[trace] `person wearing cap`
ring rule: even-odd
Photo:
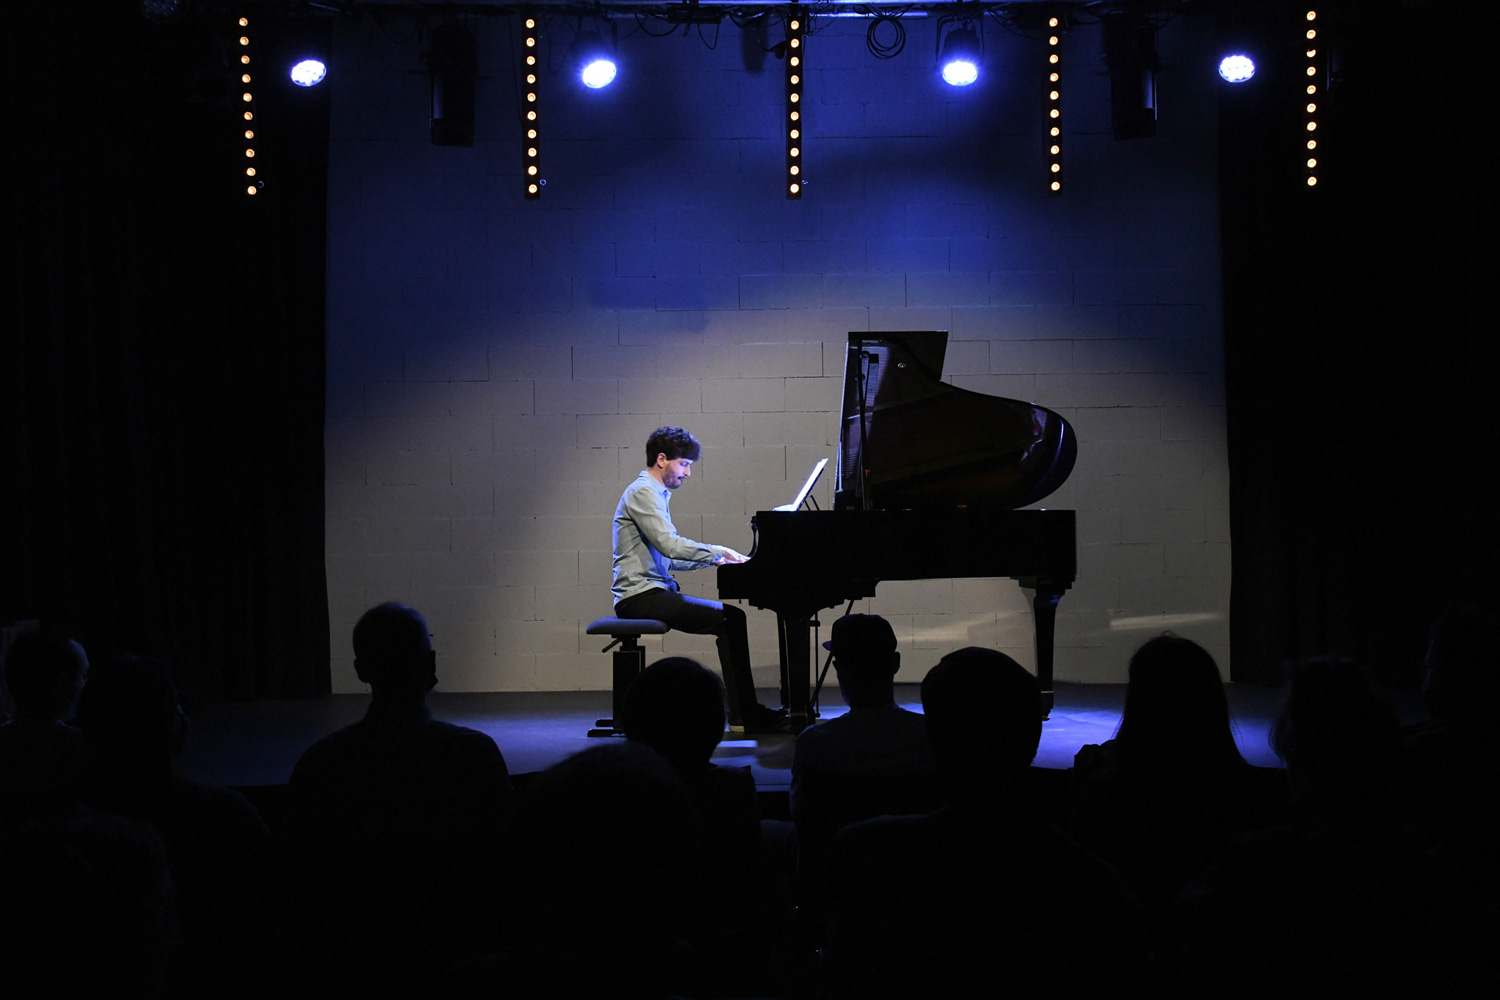
[[[817,866],[834,833],[843,825],[879,814],[924,812],[937,806],[936,764],[928,745],[925,717],[896,705],[893,682],[901,662],[892,625],[878,615],[855,614],[836,619],[825,647],[832,652],[841,695],[850,711],[805,730],[795,739],[790,804],[798,835],[801,868],[805,876],[815,877]]]

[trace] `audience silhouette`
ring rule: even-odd
[[[848,615],[834,621],[826,647],[831,651],[841,696],[848,708],[847,713],[804,730],[796,739],[791,768],[790,810],[797,829],[800,865],[808,891],[816,894],[817,875],[829,843],[838,829],[856,821],[880,815],[928,812],[940,805],[935,761],[929,748],[925,717],[896,705],[893,680],[901,662],[894,631],[885,619],[874,615]]]
[[[801,840],[801,872],[799,909],[785,891],[796,862],[777,848],[749,769],[713,764],[725,724],[724,689],[715,674],[686,657],[658,660],[627,691],[619,717],[628,740],[593,747],[525,780],[518,799],[500,751],[486,734],[433,720],[425,702],[438,674],[426,621],[411,607],[388,603],[369,610],[354,629],[355,671],[372,689],[366,717],[309,747],[291,775],[279,844],[241,794],[190,782],[174,771],[187,729],[166,664],[146,657],[104,656],[93,668],[79,643],[45,628],[15,637],[4,660],[14,718],[0,722],[0,964],[7,996],[405,995],[597,997],[951,997],[980,989],[1026,996],[1471,995],[1486,986],[1485,950],[1497,927],[1495,789],[1488,776],[1496,630],[1489,610],[1455,607],[1435,625],[1423,672],[1430,721],[1403,729],[1354,662],[1327,658],[1297,663],[1270,741],[1287,770],[1253,769],[1237,750],[1219,668],[1202,646],[1168,633],[1145,642],[1132,657],[1121,722],[1113,740],[1079,750],[1071,777],[1071,839],[1048,821],[1034,760],[1042,724],[1037,681],[1002,652],[971,647],[944,656],[922,683],[923,716],[897,708],[891,683],[900,661],[892,628],[876,615],[845,616],[829,638],[848,714],[804,732],[794,744],[790,806]],[[792,941],[823,947],[817,969],[782,949]],[[265,877],[279,851],[281,882]]]
[[[95,664],[79,700],[77,722],[94,751],[95,769],[85,788],[84,799],[97,810],[145,822],[161,837],[169,864],[182,938],[167,981],[168,996],[198,996],[208,992],[220,997],[259,995],[264,985],[258,977],[263,941],[265,880],[270,871],[271,835],[264,821],[245,797],[238,792],[189,780],[175,772],[173,760],[184,748],[188,728],[169,669],[163,661],[139,656],[116,656]]]
[[[371,687],[372,701],[364,719],[317,742],[300,758],[289,783],[285,836],[290,876],[291,973],[311,992],[359,987],[417,989],[444,969],[486,953],[503,932],[504,899],[509,896],[514,792],[504,760],[493,740],[483,733],[432,719],[424,699],[438,679],[426,621],[411,607],[388,602],[365,612],[353,632],[356,673]]]
[[[1247,764],[1236,746],[1221,674],[1211,655],[1194,641],[1167,633],[1146,641],[1131,658],[1122,719],[1115,738],[1100,746],[1083,746],[1074,762],[1078,787],[1071,831],[1080,843],[1123,872],[1146,905],[1160,912],[1174,901],[1188,880],[1213,858],[1232,835],[1272,823],[1275,804],[1282,796],[1277,772],[1258,773]]]
[[[1293,796],[1288,825],[1240,836],[1186,888],[1178,905],[1184,995],[1221,997],[1322,996],[1401,997],[1472,994],[1477,986],[1476,972],[1494,928],[1493,907],[1480,907],[1465,888],[1449,879],[1400,836],[1392,795],[1398,760],[1399,730],[1392,708],[1374,695],[1362,671],[1352,661],[1322,657],[1293,667],[1287,704],[1273,729],[1272,744],[1289,768]]]
[[[16,636],[7,651],[4,670],[13,710],[11,719],[0,726],[0,820],[7,816],[66,815],[76,802],[93,757],[83,734],[69,724],[88,675],[89,663],[83,647],[70,637],[41,627]]]
[[[84,735],[64,721],[71,718],[90,668],[83,647],[68,637],[44,627],[16,637],[7,651],[5,665],[14,718],[0,727],[0,986],[8,995],[91,998],[101,996],[160,996],[177,939],[172,883],[162,843],[145,824],[91,810],[81,799],[94,760]]]
[[[1134,900],[1117,872],[1089,854],[1037,814],[1027,773],[1039,742],[1042,721],[1040,690],[1035,678],[1003,653],[971,646],[945,656],[923,679],[922,698],[930,742],[951,804],[927,816],[886,816],[848,826],[836,836],[829,856],[830,984],[835,997],[954,997],[987,987],[1019,995],[1080,996],[1126,995],[1144,986],[1145,962]],[[1085,941],[1077,931],[1084,924],[1100,931]]]

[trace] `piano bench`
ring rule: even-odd
[[[625,691],[645,667],[646,654],[638,639],[645,634],[664,634],[670,630],[666,623],[653,619],[628,619],[604,616],[591,622],[586,629],[587,635],[604,635],[614,637],[601,651],[606,652],[617,646],[613,654],[612,717],[596,720],[596,727],[589,730],[588,737],[624,736],[624,732],[615,725],[621,715]]]

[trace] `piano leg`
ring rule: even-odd
[[[789,729],[795,736],[809,725],[812,718],[810,704],[810,681],[811,663],[809,651],[811,622],[805,618],[789,617],[778,614],[778,631],[781,673],[781,687],[783,703],[789,710]]]
[[[1047,581],[1023,580],[1022,586],[1033,590],[1033,606],[1037,676],[1041,693],[1042,715],[1044,720],[1049,717],[1054,703],[1053,672],[1055,622],[1056,612],[1063,590],[1050,585]]]

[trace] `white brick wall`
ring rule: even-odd
[[[610,516],[621,489],[641,468],[645,436],[660,423],[684,423],[705,442],[704,458],[673,504],[683,533],[748,549],[750,514],[785,501],[807,468],[836,445],[845,335],[850,331],[948,329],[947,376],[960,388],[1035,401],[1065,414],[1080,435],[1078,468],[1046,505],[1078,510],[1080,579],[1059,607],[1056,668],[1061,679],[1120,681],[1133,646],[1165,626],[1206,643],[1227,673],[1229,548],[1219,309],[1213,94],[1193,67],[1209,53],[1201,24],[1181,17],[1162,30],[1159,136],[1120,144],[1108,137],[1108,88],[1093,27],[1077,28],[1064,42],[1067,195],[1043,195],[1037,44],[992,30],[985,78],[964,92],[946,89],[931,68],[929,25],[914,20],[903,56],[879,63],[865,51],[863,23],[823,19],[808,45],[806,198],[788,203],[780,193],[782,64],[746,70],[736,45],[631,36],[621,41],[622,77],[604,94],[580,94],[565,74],[544,77],[543,199],[522,200],[509,32],[498,18],[474,21],[482,63],[475,148],[436,148],[427,141],[428,98],[415,34],[344,21],[338,27],[329,187],[328,298],[327,555],[335,691],[358,690],[346,650],[353,620],[378,600],[408,600],[430,618],[445,690],[606,689],[610,667],[582,626],[609,610]],[[860,609],[887,615],[902,641],[904,680],[917,680],[942,653],[965,644],[995,645],[1032,664],[1029,597],[1008,580],[886,582]],[[775,631],[770,613],[749,612],[758,681],[774,685]],[[714,660],[712,639],[672,633],[647,648]],[[713,572],[683,575],[688,593],[715,597]],[[826,507],[833,485],[828,474],[816,492]]]

